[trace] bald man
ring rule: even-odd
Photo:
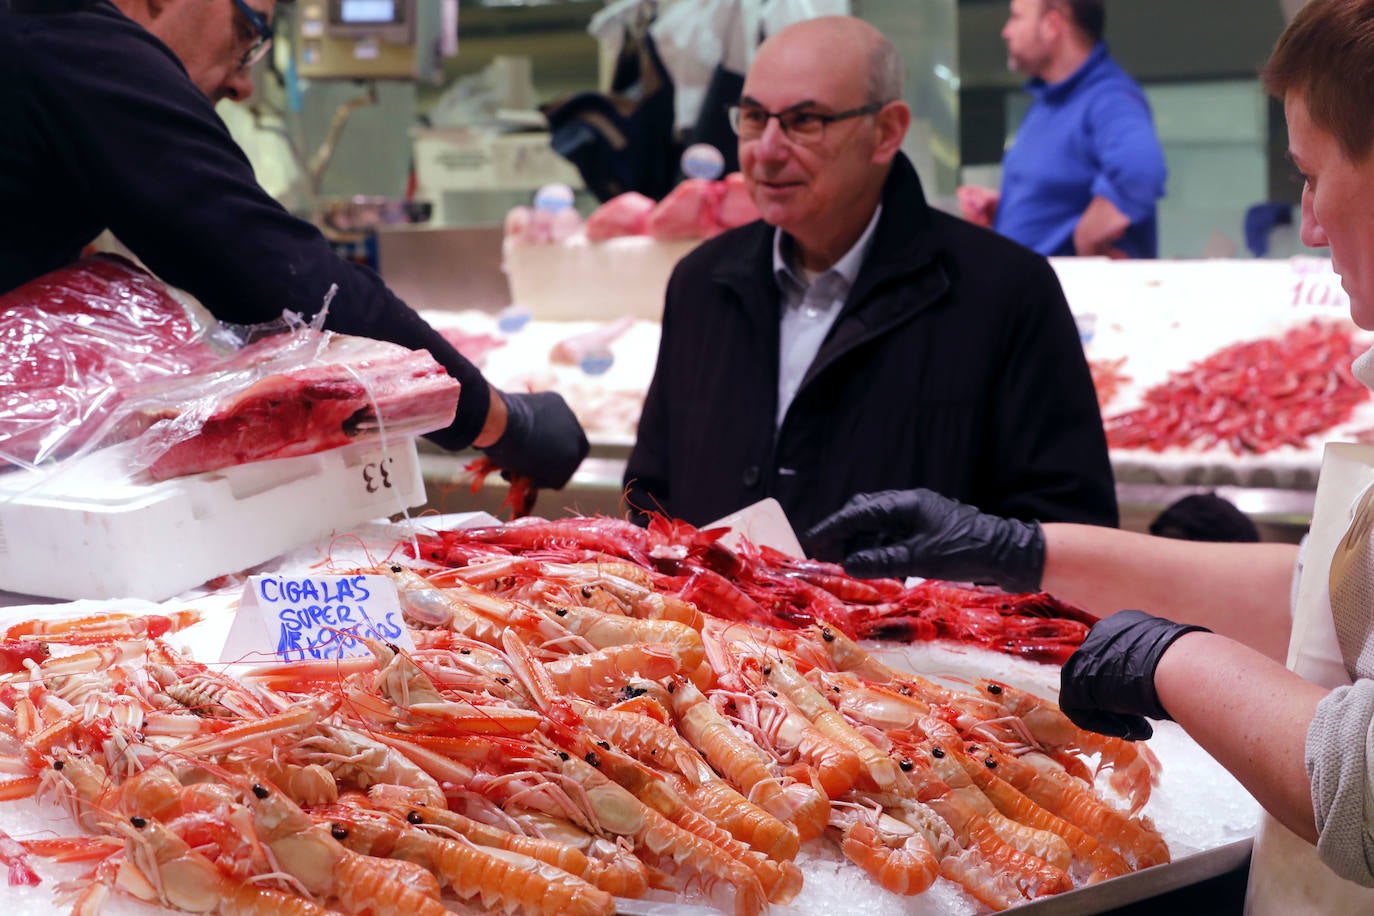
[[[912,115],[903,100],[902,62],[881,33],[856,18],[829,17],[803,21],[780,32],[760,46],[731,119],[738,135],[741,170],[763,219],[706,241],[680,262],[667,289],[658,359],[625,478],[630,506],[704,524],[767,497],[776,497],[799,532],[861,492],[924,487],[1017,518],[1117,525],[1117,506],[1100,414],[1075,325],[1055,275],[1043,258],[1005,239],[927,206],[919,179],[900,147]]]
[[[0,223],[0,294],[76,259],[85,245],[107,228],[162,279],[193,294],[219,319],[243,325],[272,321],[288,308],[309,317],[319,311],[331,286],[339,286],[324,325],[329,329],[428,350],[463,386],[454,423],[427,436],[444,448],[483,447],[497,466],[532,478],[539,487],[561,487],[589,450],[580,425],[561,397],[554,393],[506,394],[491,387],[480,372],[367,269],[338,258],[314,226],[288,213],[258,186],[251,166],[212,107],[219,99],[246,99],[253,91],[251,68],[271,47],[274,0],[8,0],[0,0],[0,209],[11,217]]]

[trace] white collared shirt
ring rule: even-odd
[[[826,271],[808,278],[808,272],[794,270],[784,252],[784,232],[780,229],[775,230],[773,249],[774,275],[782,294],[777,411],[775,422],[779,428],[802,381],[829,331],[842,309],[866,255],[882,211],[880,203],[865,230],[851,248]]]

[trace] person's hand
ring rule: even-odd
[[[1094,626],[1081,646],[1062,666],[1059,704],[1063,712],[1080,728],[1133,741],[1148,739],[1154,732],[1146,718],[1166,721],[1171,718],[1158,699],[1154,682],[1155,671],[1163,654],[1180,636],[1193,631],[1209,632],[1204,627],[1180,624],[1136,610],[1124,610],[1103,619]]]
[[[967,221],[986,228],[991,228],[1000,200],[1000,193],[994,190],[974,185],[957,187],[956,193],[962,217]]]
[[[1038,523],[995,517],[926,489],[858,494],[843,507],[814,526],[803,538],[809,554],[817,559],[841,561],[847,573],[864,578],[916,576],[996,585],[1010,592],[1038,591],[1044,563],[1044,535]]]
[[[567,483],[589,450],[589,443],[577,419],[563,398],[555,392],[521,393],[498,393],[493,390],[493,396],[501,398],[506,410],[505,430],[496,441],[483,449],[488,458],[505,472],[530,478],[534,487],[542,489],[560,489]]]

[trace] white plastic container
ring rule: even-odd
[[[306,456],[251,463],[157,483],[131,483],[123,469],[128,465],[120,447],[101,450],[44,475],[16,471],[0,475],[0,590],[60,599],[140,598],[155,601],[167,599],[218,576],[246,569],[323,535],[424,504],[425,492],[413,438],[392,442],[360,443]]]

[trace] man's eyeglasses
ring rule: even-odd
[[[813,144],[822,141],[827,126],[832,123],[876,113],[888,103],[874,102],[860,107],[836,113],[825,113],[801,109],[789,109],[779,112],[772,112],[761,106],[752,104],[731,106],[727,112],[730,126],[742,140],[755,140],[762,136],[770,119],[777,118],[784,135],[791,141],[802,144]]]
[[[231,0],[252,27],[254,33],[251,43],[240,59],[239,68],[243,70],[249,69],[262,59],[270,49],[274,34],[273,29],[262,14],[248,6],[245,0]]]

